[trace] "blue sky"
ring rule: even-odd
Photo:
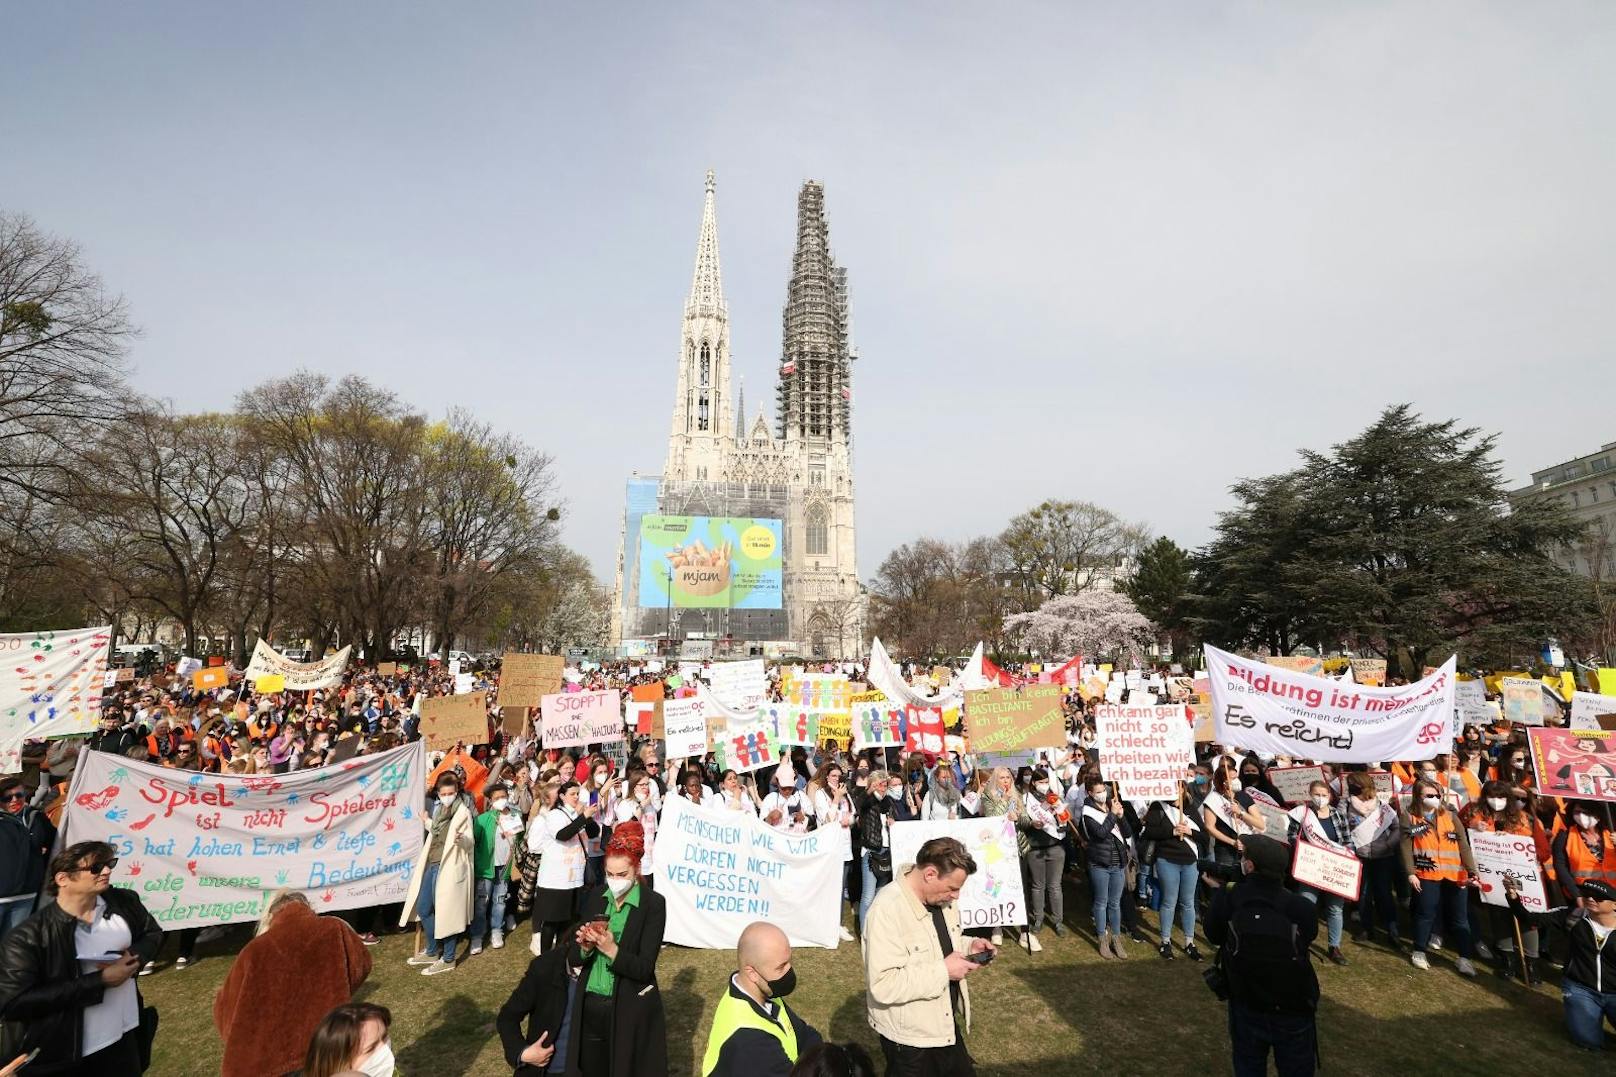
[[[77,241],[144,330],[131,352],[140,387],[188,409],[225,408],[241,390],[299,367],[370,376],[433,415],[461,404],[555,455],[567,504],[566,537],[610,580],[627,473],[660,469],[672,402],[681,304],[690,281],[705,169],[714,168],[734,352],[751,407],[771,400],[798,185],[823,181],[836,255],[849,269],[860,362],[854,378],[861,573],[868,578],[893,545],[920,535],[969,538],[1048,496],[1094,500],[1190,545],[1204,541],[1233,479],[1291,467],[1296,449],[1341,441],[1397,400],[1497,432],[1509,479],[1616,440],[1609,393],[1616,287],[1616,6],[1591,4],[505,4],[95,3],[7,5],[0,89],[0,204]]]

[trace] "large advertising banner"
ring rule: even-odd
[[[666,902],[666,942],[700,948],[733,949],[744,927],[760,919],[775,923],[785,930],[793,946],[837,947],[845,835],[838,827],[795,835],[776,831],[750,815],[670,796],[664,800],[664,813],[656,833],[655,886]]]
[[[640,523],[640,607],[767,609],[782,609],[782,523],[776,519],[646,515]]]
[[[269,897],[281,887],[303,891],[315,911],[326,912],[402,901],[425,833],[421,816],[426,776],[424,743],[418,742],[389,751],[319,768],[269,775],[213,775],[161,767],[103,752],[83,751],[69,792],[60,847],[87,840],[108,842],[118,857],[112,883],[138,893],[164,930],[228,924],[259,919]]]

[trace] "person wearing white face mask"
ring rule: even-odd
[[[1480,788],[1480,796],[1460,814],[1468,829],[1485,833],[1508,834],[1533,841],[1538,854],[1540,877],[1544,876],[1542,864],[1550,855],[1546,838],[1540,841],[1535,822],[1510,795],[1510,787],[1503,782],[1489,781]],[[1484,959],[1489,959],[1495,950],[1500,958],[1498,973],[1506,977],[1511,974],[1510,956],[1514,951],[1514,931],[1518,923],[1528,963],[1534,963],[1539,955],[1540,936],[1528,913],[1514,905],[1503,907],[1478,902],[1472,904],[1473,914],[1483,929],[1482,934],[1491,941],[1491,952],[1479,937],[1476,943],[1476,952]]]
[[[1474,976],[1472,936],[1468,924],[1465,887],[1476,884],[1475,866],[1466,831],[1456,814],[1445,806],[1443,787],[1422,778],[1415,782],[1411,804],[1403,826],[1402,859],[1414,897],[1415,916],[1413,966],[1428,970],[1427,950],[1440,906],[1444,922],[1444,939],[1456,941],[1459,955],[1455,968],[1461,975]]]
[[[483,789],[489,807],[478,816],[475,823],[477,880],[475,913],[471,931],[471,957],[482,953],[484,940],[492,926],[492,948],[502,948],[507,927],[506,899],[512,863],[513,839],[523,826],[522,819],[512,807],[509,790],[496,783]]]
[[[1082,825],[1088,849],[1089,871],[1093,892],[1093,912],[1100,956],[1107,959],[1127,957],[1122,945],[1121,902],[1128,856],[1128,840],[1133,836],[1125,819],[1121,801],[1112,799],[1110,787],[1102,779],[1094,778],[1086,784],[1087,800],[1082,811]]]
[[[1224,759],[1213,770],[1213,788],[1202,801],[1202,822],[1213,839],[1213,858],[1215,863],[1231,869],[1241,863],[1237,840],[1242,836],[1262,831],[1263,818],[1252,806],[1254,802],[1250,794],[1243,790],[1233,764]]]
[[[340,1074],[358,1073],[368,1077],[394,1077],[395,1057],[390,1041],[391,1013],[385,1007],[367,1003],[348,1003],[333,1009],[320,1023],[309,1043],[300,1077],[336,1077]]]
[[[1604,811],[1587,801],[1573,801],[1566,813],[1567,826],[1553,840],[1552,849],[1556,878],[1573,909],[1580,899],[1582,883],[1592,879],[1600,879],[1609,885],[1616,886],[1616,839],[1606,826]]]
[[[587,836],[599,837],[600,827],[596,819],[597,805],[581,803],[580,788],[576,782],[565,782],[560,787],[554,807],[541,816],[535,813],[527,834],[529,848],[538,848],[540,852],[533,907],[535,954],[548,950],[560,940],[566,927],[576,916],[578,897],[584,885]]]
[[[403,907],[402,927],[418,914],[426,937],[426,949],[406,960],[409,965],[423,967],[423,975],[431,976],[454,970],[457,946],[472,920],[475,898],[475,839],[473,813],[461,795],[459,778],[451,771],[439,775],[422,848]]]
[[[1065,821],[1070,818],[1059,798],[1053,791],[1048,773],[1043,768],[1034,771],[1029,788],[1023,795],[1020,824],[1030,845],[1025,859],[1030,885],[1027,897],[1029,917],[1026,942],[1029,952],[1036,953],[1043,950],[1036,933],[1041,929],[1046,907],[1056,936],[1064,935],[1062,881],[1065,858]]]
[[[1328,784],[1323,781],[1315,781],[1310,784],[1308,802],[1292,810],[1291,814],[1299,823],[1298,839],[1338,853],[1353,855],[1353,849],[1349,846],[1350,830],[1344,809],[1332,805]],[[1298,882],[1298,893],[1305,899],[1322,908],[1327,924],[1328,958],[1339,967],[1349,964],[1341,949],[1345,899],[1337,894],[1327,892]]]

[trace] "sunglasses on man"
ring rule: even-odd
[[[81,871],[86,871],[98,875],[104,871],[109,871],[117,866],[118,858],[112,858],[107,860],[95,861],[74,869],[72,873],[75,874]]]

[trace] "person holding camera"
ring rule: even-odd
[[[1267,1056],[1272,1052],[1279,1077],[1312,1077],[1317,1059],[1316,1009],[1320,991],[1308,948],[1317,935],[1316,905],[1284,888],[1291,860],[1286,844],[1262,835],[1248,835],[1239,842],[1243,879],[1233,887],[1216,891],[1204,925],[1208,940],[1219,948],[1217,959],[1204,976],[1210,988],[1226,1003],[1235,1077],[1259,1077],[1267,1073]]]
[[[960,892],[977,864],[959,840],[943,836],[926,841],[917,852],[914,865],[904,865],[892,883],[875,896],[865,922],[865,968],[869,1023],[878,1034],[888,1073],[924,1077],[975,1077],[974,1063],[964,1045],[960,1021],[970,1030],[970,1003],[965,978],[995,957],[997,950],[988,940],[963,936],[956,904]]]

